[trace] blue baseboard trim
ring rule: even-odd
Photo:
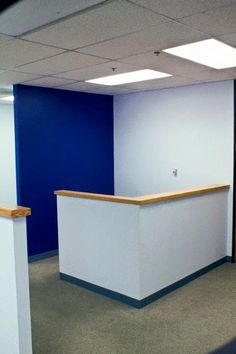
[[[197,271],[174,283],[166,287],[147,297],[142,300],[141,299],[142,305],[142,307],[147,305],[160,298],[172,292],[196,279],[210,271],[222,265],[227,262],[227,256],[226,256]]]
[[[58,249],[54,250],[46,252],[45,252],[31,256],[28,257],[28,263],[30,263],[42,260],[48,258],[58,255]]]
[[[226,256],[211,264],[203,268],[180,280],[172,284],[141,300],[138,300],[133,298],[116,292],[93,284],[66,274],[60,272],[60,279],[81,287],[89,290],[94,292],[125,303],[131,306],[139,309],[151,303],[172,292],[194,280],[221,265],[232,260],[232,257]]]
[[[122,294],[96,285],[85,281],[63,273],[60,273],[60,279],[81,287],[94,292],[108,297],[122,302],[137,308],[140,308],[140,301],[138,300]]]
[[[227,260],[227,262],[233,263],[233,257],[231,256],[226,256]]]

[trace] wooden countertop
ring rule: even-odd
[[[31,209],[26,207],[16,206],[1,206],[0,204],[0,217],[12,218],[21,217],[25,217],[31,215]]]
[[[80,192],[73,191],[67,190],[58,190],[53,193],[60,196],[83,198],[81,199],[89,199],[106,201],[122,203],[129,204],[142,205],[175,199],[203,194],[220,191],[221,190],[226,190],[231,187],[228,185],[212,185],[210,186],[203,187],[181,190],[175,191],[156,194],[152,195],[148,195],[137,197],[128,197],[99,194]]]

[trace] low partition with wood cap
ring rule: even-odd
[[[222,184],[138,197],[126,197],[62,190],[56,191],[58,211],[60,278],[127,303],[138,308],[142,307],[195,278],[227,261],[226,252],[228,190],[230,186],[226,184]]]
[[[26,207],[18,206],[12,206],[0,205],[0,217],[14,218],[19,217],[25,217],[31,215],[31,209]]]
[[[31,323],[30,308],[29,285],[28,265],[27,242],[26,217],[31,214],[31,209],[19,206],[7,206],[0,203],[0,278],[1,282],[0,301],[0,343],[1,353],[22,353],[32,354],[32,348]]]

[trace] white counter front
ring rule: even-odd
[[[68,195],[63,191],[57,191],[59,239],[59,253],[60,271],[62,278],[113,297],[120,298],[115,294],[122,295],[120,299],[124,301],[126,296],[132,306],[140,307],[153,300],[226,261],[227,205],[228,186],[212,186],[210,191],[198,192],[186,196],[183,190],[181,197],[161,199],[153,202],[153,196],[147,196],[152,199],[152,203],[132,203],[132,198],[125,198],[127,202],[112,200],[120,197],[109,196],[108,200],[103,196],[96,198],[85,196],[81,193]],[[145,197],[140,197],[135,199],[144,201]]]

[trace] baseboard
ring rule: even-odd
[[[48,258],[58,255],[58,249],[54,250],[46,252],[45,252],[31,256],[28,257],[28,263],[30,263],[42,260]]]
[[[96,285],[85,281],[63,273],[60,273],[60,279],[81,287],[94,292],[108,297],[122,302],[132,306],[136,308],[140,308],[140,301],[131,297],[122,294]]]
[[[231,256],[226,256],[227,262],[233,263],[233,257]]]
[[[166,287],[147,297],[141,300],[142,304],[141,308],[147,305],[172,292],[196,279],[214,269],[222,265],[227,262],[228,262],[227,257],[226,255],[225,257],[224,257],[197,271],[191,274],[172,284]]]
[[[119,293],[85,281],[63,273],[60,273],[60,279],[87,289],[94,292],[122,302],[136,308],[141,308],[149,304],[170,293],[187,284],[210,271],[223,264],[230,261],[227,259],[232,257],[226,256],[209,265],[174,283],[160,290],[141,300],[136,299]]]

